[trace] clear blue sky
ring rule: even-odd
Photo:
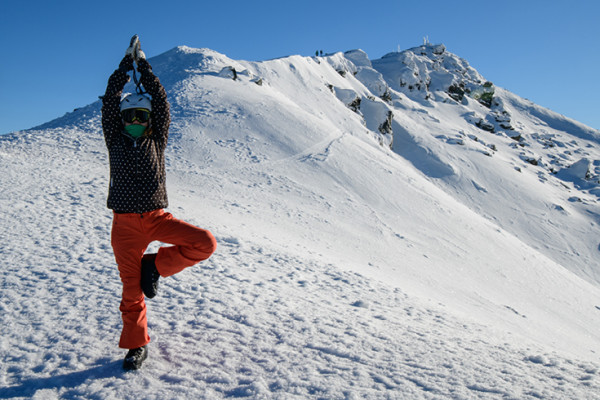
[[[600,130],[600,27],[600,0],[545,1],[527,0],[495,2],[481,1],[454,1],[348,0],[342,1],[320,0],[288,1],[284,0],[166,1],[115,1],[111,0],[77,1],[3,0],[0,9],[0,134],[30,128],[93,102],[104,92],[107,79],[122,58],[130,37],[135,33],[140,35],[142,48],[150,58],[180,45],[211,48],[234,59],[262,60],[295,54],[313,56],[316,49],[331,52],[362,48],[373,60],[389,52],[421,45],[426,35],[431,43],[444,43],[448,50],[464,58],[488,80],[519,95]]]

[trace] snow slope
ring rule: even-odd
[[[105,207],[107,163],[97,102],[37,128],[0,137],[2,239],[0,338],[0,398],[348,398],[599,398],[600,312],[598,222],[599,133],[496,87],[487,106],[485,80],[468,63],[438,46],[428,45],[372,61],[359,50],[316,58],[295,56],[262,62],[235,61],[211,50],[179,47],[149,61],[169,92],[173,116],[167,163],[171,213],[214,232],[220,246],[211,260],[162,281],[159,297],[149,301],[150,357],[143,370],[131,374],[120,371],[123,352],[116,347],[120,329],[120,284],[110,245],[111,214]],[[449,91],[453,84],[465,93]]]

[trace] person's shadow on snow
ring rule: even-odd
[[[32,398],[39,390],[63,389],[64,391],[60,395],[60,399],[81,398],[82,392],[77,388],[86,383],[94,380],[121,376],[125,376],[128,373],[122,369],[122,360],[117,360],[105,358],[98,360],[98,365],[86,370],[73,372],[41,378],[37,378],[33,377],[22,381],[18,385],[2,388],[0,388],[0,399],[7,399],[17,397]]]

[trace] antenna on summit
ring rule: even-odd
[[[428,36],[424,36],[426,37],[423,37],[423,43],[424,45],[428,45],[430,44],[429,41]]]

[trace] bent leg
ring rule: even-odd
[[[188,267],[195,265],[199,262],[207,259],[213,254],[216,249],[217,243],[212,233],[175,218],[169,212],[159,216],[155,224],[153,224],[154,230],[152,237],[156,240],[175,245],[170,247],[161,247],[158,252],[156,259],[156,267],[161,276],[166,277],[173,275]]]

